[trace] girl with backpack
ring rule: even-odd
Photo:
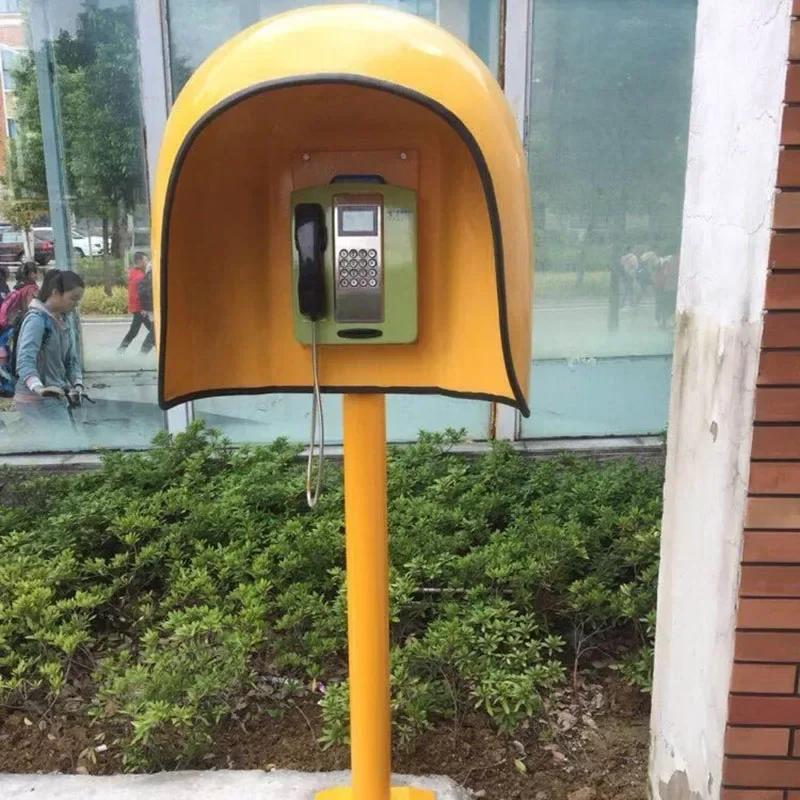
[[[38,281],[39,267],[35,261],[25,261],[20,266],[16,274],[16,282],[13,289],[18,290],[27,286],[36,285]]]
[[[13,373],[15,368],[11,363],[16,351],[14,347],[19,330],[19,324],[39,290],[38,283],[38,265],[32,261],[22,263],[17,273],[17,281],[13,289],[0,304],[0,397],[14,397],[16,389],[16,379]]]
[[[8,284],[8,280],[10,276],[10,272],[7,266],[0,265],[0,301],[4,300],[8,296],[11,291]]]
[[[84,281],[77,273],[53,269],[47,272],[37,299],[33,300],[21,324],[15,347],[15,362],[17,381],[14,399],[17,408],[28,420],[36,422],[69,422],[69,415],[65,401],[68,395],[75,404],[79,404],[83,393],[83,381],[75,339],[68,318],[81,302],[84,290]]]
[[[14,290],[7,295],[0,306],[0,332],[14,326],[17,319],[26,312],[31,302],[35,297],[39,290],[37,282],[38,278],[38,266],[33,262],[25,262],[18,271]]]

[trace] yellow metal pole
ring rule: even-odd
[[[344,469],[347,587],[352,787],[327,790],[317,795],[317,800],[434,800],[434,793],[409,787],[391,788],[391,718],[390,714],[389,653],[388,537],[387,530],[385,398],[383,394],[349,394],[344,396]]]
[[[387,524],[385,396],[376,395],[344,395],[344,469],[348,618],[352,784],[355,800],[389,800],[391,783],[388,579],[388,547]]]

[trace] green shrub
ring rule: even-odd
[[[0,473],[4,502],[0,509],[0,703],[17,705],[81,694],[86,714],[117,732],[126,769],[195,765],[208,746],[215,723],[248,705],[261,681],[328,685],[322,701],[325,743],[341,743],[347,738],[346,629],[341,468],[331,463],[320,503],[313,512],[305,506],[303,465],[297,461],[297,448],[281,440],[268,447],[234,448],[216,433],[196,425],[174,438],[162,433],[148,453],[107,455],[100,470],[71,477],[39,478]],[[470,460],[450,452],[460,433],[422,434],[417,445],[391,449],[388,463],[393,722],[396,742],[404,747],[442,718],[457,718],[474,708],[488,715],[502,731],[511,731],[540,711],[542,697],[580,663],[584,642],[636,634],[642,646],[620,661],[621,673],[634,684],[648,688],[657,567],[661,472],[628,462],[601,466],[577,459],[527,460],[505,444]],[[286,700],[273,692],[265,701],[277,711]]]
[[[109,284],[116,286],[127,286],[127,273],[123,259],[116,259],[108,257],[89,257],[76,259],[75,269],[83,278],[87,287],[102,286]]]
[[[118,316],[127,314],[127,304],[128,298],[127,289],[119,286],[112,287],[112,293],[109,297],[102,286],[94,286],[88,285],[85,290],[81,308],[82,314],[95,315],[103,315]]]

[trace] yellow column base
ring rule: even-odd
[[[428,790],[421,789],[410,787],[393,787],[391,790],[391,800],[436,800],[435,794]],[[315,795],[315,800],[356,800],[351,787],[338,787],[321,791]]]

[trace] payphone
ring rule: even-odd
[[[329,185],[296,190],[292,194],[294,332],[297,340],[310,346],[313,388],[310,438],[306,477],[306,496],[309,507],[315,507],[320,493],[324,461],[324,415],[320,391],[318,346],[354,344],[410,344],[417,339],[417,266],[416,191],[386,184],[379,176],[367,176],[360,179],[335,178]],[[313,460],[318,447],[319,457],[315,481],[313,477]]]
[[[295,306],[294,331],[296,340],[311,345],[313,332],[317,345],[378,344],[410,344],[417,339],[417,257],[416,194],[414,190],[385,184],[379,177],[368,180],[334,180],[327,186],[306,188],[292,192],[294,295]]]
[[[516,119],[499,85],[475,53],[443,29],[401,12],[365,4],[316,5],[259,22],[221,47],[196,70],[177,98],[165,129],[153,195],[154,289],[159,355],[158,399],[164,408],[210,396],[313,392],[312,435],[305,491],[310,505],[318,498],[322,472],[313,473],[316,438],[323,465],[322,392],[342,393],[352,786],[323,789],[316,800],[433,800],[434,793],[409,786],[391,787],[390,673],[385,394],[438,395],[511,405],[527,417],[531,360],[532,230],[528,170]],[[222,230],[225,291],[219,289],[220,261],[207,255],[219,251]],[[214,311],[214,336],[197,337],[207,330],[209,309]]]

